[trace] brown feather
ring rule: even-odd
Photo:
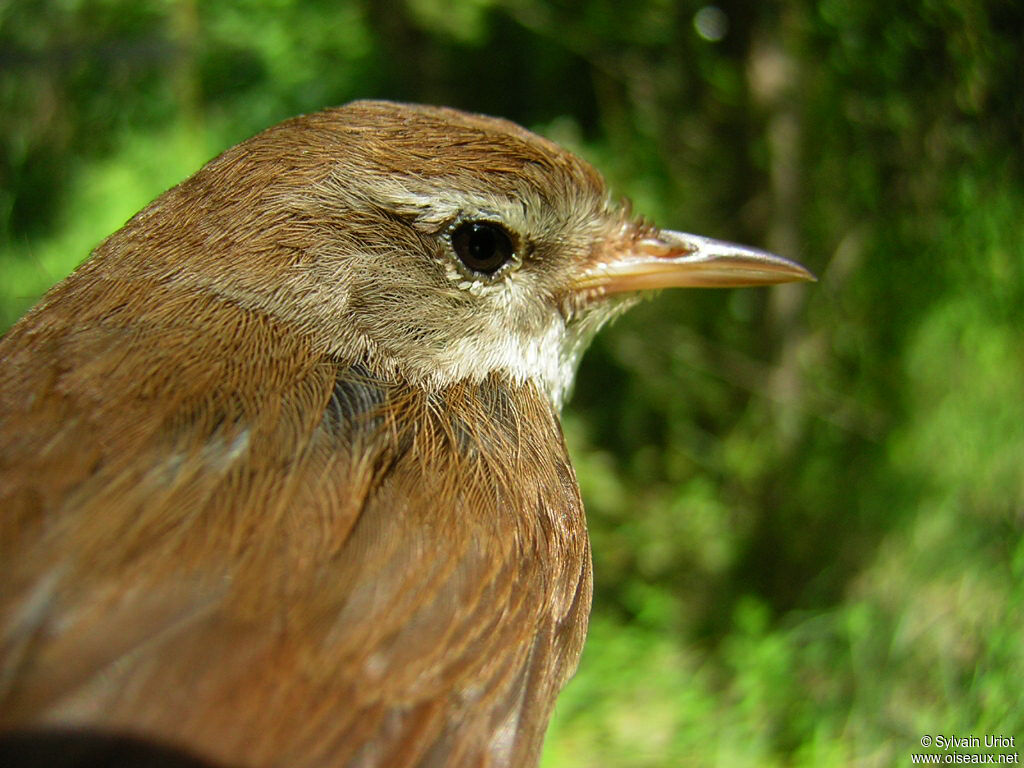
[[[138,764],[152,758],[250,767],[534,766],[555,697],[578,664],[591,598],[590,555],[581,501],[557,418],[580,355],[597,328],[631,302],[630,285],[760,284],[811,277],[802,268],[768,254],[638,224],[611,203],[598,173],[574,156],[506,121],[438,108],[359,102],[284,122],[229,150],[140,212],[10,330],[0,344],[0,728],[0,756],[46,748],[131,753]],[[505,237],[503,271],[480,272],[459,252],[453,235],[468,223]]]
[[[571,672],[582,642],[590,590],[589,561],[581,507],[555,415],[537,392],[496,379],[429,394],[313,354],[301,338],[264,316],[204,297],[160,302],[140,321],[118,323],[99,295],[73,297],[105,319],[101,326],[63,323],[44,314],[12,331],[2,346],[9,362],[38,351],[38,329],[45,328],[51,366],[3,367],[4,428],[22,436],[3,447],[4,565],[6,646],[32,641],[8,672],[1,719],[8,728],[36,723],[83,724],[158,736],[237,764],[340,765],[372,754],[375,765],[414,765],[429,749],[456,750],[469,762],[521,764],[536,755],[543,727],[508,726],[524,715],[545,723],[554,695]],[[29,622],[11,620],[35,601]],[[513,743],[492,742],[504,724]],[[174,317],[187,318],[192,329],[179,329]]]
[[[0,729],[76,728],[155,739],[224,764],[248,766],[530,765],[535,762],[554,698],[577,664],[592,590],[583,510],[552,400],[532,383],[495,371],[443,382],[402,361],[448,349],[437,334],[481,314],[472,299],[418,262],[439,249],[435,213],[415,186],[424,184],[444,195],[501,195],[554,221],[553,199],[587,199],[595,221],[605,204],[601,178],[575,157],[507,122],[445,110],[362,102],[284,123],[229,151],[142,211],[12,329],[0,345]],[[434,312],[405,318],[390,309],[418,295],[438,298]],[[350,265],[371,255],[369,273]]]
[[[574,667],[583,640],[590,589],[589,558],[581,507],[555,415],[538,392],[497,379],[431,393],[316,354],[304,337],[269,317],[224,300],[136,281],[111,285],[84,270],[63,284],[3,341],[0,383],[6,440],[2,452],[4,647],[20,651],[7,660],[0,720],[9,729],[39,724],[80,725],[155,736],[233,765],[431,764],[527,764],[535,758],[554,696]],[[120,311],[126,297],[146,298],[145,312],[135,303]]]

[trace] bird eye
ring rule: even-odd
[[[476,221],[462,223],[452,232],[451,239],[452,246],[456,254],[465,267],[474,272],[486,275],[492,275],[508,262],[515,258],[515,251],[511,237],[503,227],[495,223],[486,221]]]

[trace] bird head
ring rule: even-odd
[[[559,408],[569,392],[580,356],[599,327],[636,301],[640,291],[670,287],[759,285],[813,279],[802,266],[762,251],[652,227],[612,200],[600,175],[580,158],[508,121],[442,108],[364,101],[286,121],[229,150],[144,212],[120,234],[119,252],[131,251],[133,238],[145,236],[150,262],[143,269],[217,293],[243,305],[269,313],[305,334],[320,351],[340,359],[364,361],[383,376],[398,377],[429,389],[499,373],[518,383],[531,382]]]

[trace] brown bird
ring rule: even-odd
[[[583,508],[558,421],[581,354],[599,327],[633,303],[638,290],[664,287],[757,285],[811,279],[803,267],[767,253],[649,226],[612,202],[599,175],[579,158],[509,122],[447,109],[380,102],[360,102],[283,122],[224,153],[138,214],[12,328],[0,344],[0,722],[10,755],[66,755],[71,742],[148,744],[217,764],[240,766],[534,766],[555,697],[577,666],[591,601],[590,557]]]

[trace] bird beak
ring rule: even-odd
[[[765,251],[690,234],[666,230],[659,230],[642,238],[624,242],[622,247],[614,247],[613,258],[600,262],[585,272],[575,283],[576,289],[583,292],[595,290],[602,295],[608,294],[675,287],[727,287],[758,286],[800,281],[815,281],[816,277],[801,265]]]

